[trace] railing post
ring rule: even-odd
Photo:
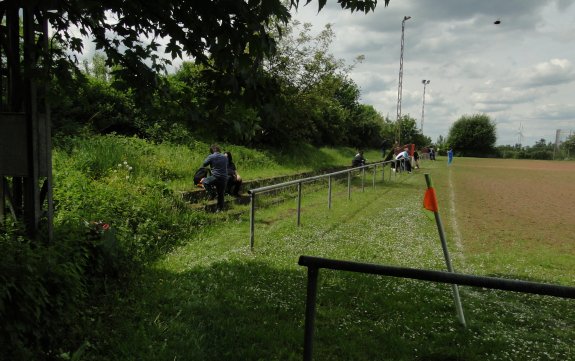
[[[302,185],[302,184],[300,181],[298,184],[298,194],[297,213],[297,226],[300,226],[301,204]]]
[[[383,163],[382,166],[382,181],[385,182],[385,163]]]
[[[304,361],[311,361],[312,359],[313,346],[314,328],[316,308],[317,284],[319,270],[317,267],[309,266],[308,269],[307,297],[306,302],[305,329],[304,334]]]
[[[377,166],[378,165],[374,165],[373,171],[373,175],[372,180],[373,189],[375,189],[376,176]]]
[[[362,192],[364,191],[365,175],[365,168],[362,168]]]
[[[352,170],[348,171],[348,200],[352,199],[351,198],[351,171]]]
[[[4,177],[0,175],[0,225],[4,225],[5,215],[5,204],[4,185]]]
[[[331,209],[332,185],[332,177],[330,176],[328,176],[328,209]]]
[[[255,193],[250,193],[250,246],[253,251],[254,245],[254,234],[255,206]]]

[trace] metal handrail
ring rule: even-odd
[[[304,361],[312,361],[313,341],[318,277],[320,267],[335,270],[373,274],[435,282],[454,284],[534,294],[551,296],[571,299],[575,299],[575,287],[499,278],[464,274],[449,272],[418,269],[336,260],[309,256],[300,256],[298,264],[302,266],[308,267],[308,273],[304,341]]]
[[[256,195],[291,186],[296,185],[298,186],[297,226],[300,226],[301,214],[301,196],[302,184],[307,183],[328,177],[328,208],[331,209],[331,177],[348,173],[348,199],[351,199],[351,172],[362,170],[362,190],[364,190],[365,174],[365,169],[374,167],[372,186],[375,188],[375,180],[377,168],[378,165],[382,165],[382,176],[385,180],[385,164],[397,163],[402,168],[404,168],[405,159],[397,160],[381,161],[330,173],[284,182],[278,184],[260,187],[248,191],[250,198],[250,246],[252,250],[254,248],[255,228],[255,207]]]

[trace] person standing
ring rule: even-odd
[[[419,169],[419,154],[417,150],[415,150],[413,154],[414,164],[416,169]]]
[[[448,165],[450,165],[452,163],[453,159],[453,150],[450,148],[447,153],[448,157]]]
[[[224,207],[224,199],[228,175],[227,171],[228,159],[224,154],[222,154],[219,145],[214,144],[210,146],[210,154],[204,161],[202,165],[204,167],[210,166],[211,171],[211,175],[206,178],[203,182],[204,187],[210,195],[217,194],[217,212],[222,211]]]

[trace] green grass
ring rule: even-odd
[[[298,360],[302,357],[306,278],[306,269],[297,265],[298,256],[305,255],[409,267],[443,270],[445,266],[435,224],[421,209],[425,181],[421,170],[412,175],[402,175],[383,182],[379,178],[374,191],[369,175],[364,192],[359,185],[359,178],[355,177],[351,200],[347,200],[346,180],[335,185],[332,210],[328,210],[326,188],[304,186],[301,227],[296,226],[295,197],[280,203],[260,199],[256,213],[255,249],[251,251],[249,245],[249,215],[247,207],[236,207],[233,212],[209,216],[214,222],[192,232],[173,249],[142,270],[142,274],[120,288],[103,296],[103,307],[95,314],[90,325],[88,359],[110,360]],[[575,312],[572,301],[466,287],[460,289],[468,324],[468,329],[462,329],[457,322],[449,286],[385,277],[321,270],[320,277],[314,360],[567,360],[575,357],[573,348]],[[470,259],[449,238],[454,267],[469,272],[482,268],[490,259]],[[275,162],[261,162],[261,176],[269,170],[305,169],[306,164],[316,164],[314,160],[300,163],[289,155],[274,155]],[[443,162],[427,162],[424,170],[431,173],[441,189],[445,189],[446,169]],[[349,159],[348,149],[341,152],[330,150],[316,155],[323,165],[329,159]],[[441,211],[449,226],[449,205],[441,203]],[[508,262],[511,270],[514,266],[512,255],[495,261]],[[367,153],[368,161],[377,156]],[[547,259],[551,262],[554,255],[551,251]],[[245,155],[238,149],[235,154]]]
[[[85,138],[66,138],[57,140],[54,152],[55,162],[65,162],[72,168],[92,179],[100,179],[109,176],[112,172],[122,169],[124,162],[131,167],[130,174],[134,176],[164,182],[167,187],[175,191],[183,191],[193,189],[193,176],[209,153],[209,144],[199,141],[194,141],[187,145],[154,144],[141,139],[110,135]],[[289,175],[350,165],[356,151],[350,148],[315,147],[306,145],[278,150],[258,150],[230,144],[220,144],[223,151],[231,151],[239,172],[245,180],[271,177],[281,175]],[[366,150],[365,155],[368,161],[381,161],[381,152],[374,150]]]

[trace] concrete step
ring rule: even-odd
[[[244,180],[242,185],[242,189],[240,192],[240,196],[236,198],[236,202],[241,202],[238,204],[245,204],[244,202],[249,203],[249,197],[246,195],[248,190],[270,185],[277,184],[297,179],[305,178],[322,174],[330,173],[350,168],[343,166],[341,167],[337,167],[326,169],[289,175],[273,177],[264,179]],[[195,189],[181,192],[181,195],[183,199],[191,203],[198,203],[207,200],[207,192],[202,188],[196,187]]]

